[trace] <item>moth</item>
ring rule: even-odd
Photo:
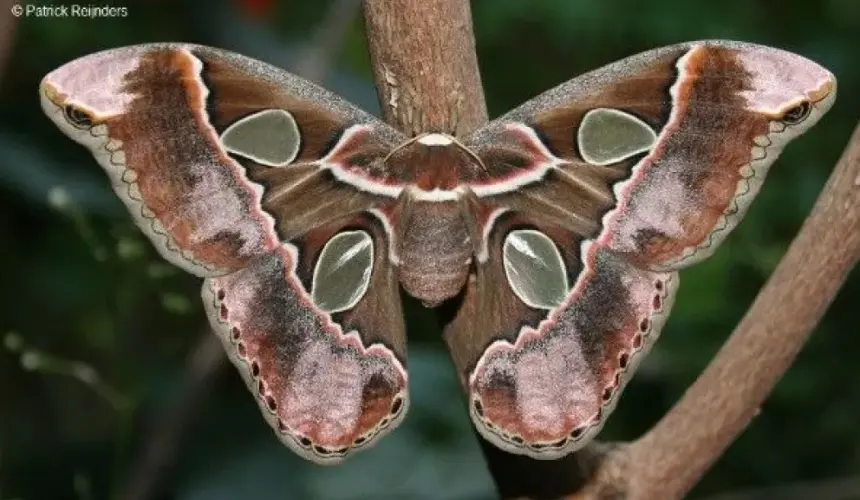
[[[302,457],[321,464],[336,464],[354,450],[367,447],[401,423],[408,407],[405,323],[401,309],[401,289],[431,307],[452,300],[460,307],[444,333],[452,342],[452,357],[468,396],[468,411],[479,433],[504,451],[553,460],[585,446],[601,429],[633,372],[658,337],[679,286],[678,271],[709,257],[740,221],[782,148],[817,122],[836,98],[836,80],[828,70],[798,55],[758,45],[725,41],[699,41],[664,47],[624,59],[564,83],[531,100],[464,138],[440,130],[409,137],[315,85],[265,63],[215,48],[179,43],[150,44],[108,50],[74,60],[47,75],[39,86],[43,110],[63,132],[92,151],[137,224],[167,261],[203,279],[202,298],[211,324],[279,439]]]

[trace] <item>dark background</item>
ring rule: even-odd
[[[305,463],[277,442],[233,368],[225,365],[204,383],[186,390],[188,359],[207,331],[199,299],[199,281],[165,264],[134,226],[90,154],[60,133],[41,113],[36,86],[44,74],[69,60],[100,49],[153,41],[186,41],[219,46],[294,70],[331,2],[300,0],[152,0],[126,3],[128,17],[103,19],[22,18],[13,28],[8,6],[0,13],[0,37],[13,37],[0,74],[0,377],[0,500],[105,499],[133,477],[158,419],[189,402],[186,424],[176,437],[166,436],[166,466],[145,478],[162,486],[155,497],[186,500],[340,498],[483,499],[495,495],[432,314],[409,310],[412,409],[404,424],[380,444],[333,469]],[[683,0],[486,0],[473,2],[478,55],[492,117],[582,72],[649,48],[693,39],[724,38],[757,42],[797,52],[823,64],[837,75],[840,94],[832,110],[818,125],[787,148],[743,223],[710,260],[684,273],[673,316],[600,437],[605,440],[631,440],[646,430],[676,401],[732,330],[774,267],[807,214],[858,119],[860,80],[860,0],[723,0],[714,3]],[[788,493],[760,489],[811,480],[815,500],[860,498],[860,325],[860,275],[855,271],[797,362],[764,405],[760,414],[693,493],[696,499],[734,491],[732,498],[785,498]],[[361,19],[357,14],[347,29],[324,84],[365,109],[378,113]]]

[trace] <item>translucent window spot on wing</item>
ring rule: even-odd
[[[507,279],[513,291],[524,303],[533,308],[552,309],[558,306],[567,296],[569,288],[565,265],[561,255],[553,241],[545,235],[535,230],[516,230],[507,235],[503,248],[503,261]]]
[[[228,152],[247,158],[263,165],[274,167],[282,167],[293,161],[299,153],[301,139],[300,134],[296,121],[290,113],[281,109],[268,109],[247,116],[231,124],[221,135],[221,141]]]
[[[315,267],[311,294],[314,302],[318,307],[329,313],[344,311],[353,308],[367,291],[373,266],[374,251],[372,239],[365,231],[345,231],[334,236],[324,247],[320,254]]]
[[[598,108],[590,111],[584,116],[577,133],[577,141],[581,156],[589,163],[596,165],[608,165],[649,150],[656,143],[657,136],[650,126],[635,116],[618,110],[607,108]]]

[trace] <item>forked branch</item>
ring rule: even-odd
[[[488,461],[501,495],[507,498],[537,498],[565,496],[578,499],[614,498],[663,500],[683,497],[751,420],[761,404],[796,357],[860,257],[860,129],[859,125],[807,221],[741,323],[708,367],[679,402],[653,429],[635,442],[607,448],[596,444],[560,463],[539,462],[487,449]],[[439,131],[465,134],[485,122],[487,117],[475,53],[469,5],[466,0],[364,0],[365,16],[375,76],[385,119],[408,133]],[[517,470],[514,479],[504,471]]]

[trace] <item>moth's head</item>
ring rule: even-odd
[[[96,136],[104,136],[107,132],[105,123],[110,119],[125,112],[130,104],[137,96],[126,88],[127,75],[137,68],[139,59],[133,52],[114,50],[109,50],[80,58],[61,66],[44,77],[40,85],[40,95],[42,107],[47,116],[65,133],[76,141],[89,145]]]
[[[836,78],[831,72],[818,64],[799,55],[773,48],[749,46],[737,50],[737,58],[750,78],[749,87],[740,93],[747,102],[747,109],[763,114],[771,120],[773,132],[781,132],[786,141],[800,134],[815,124],[832,105],[836,95]]]

